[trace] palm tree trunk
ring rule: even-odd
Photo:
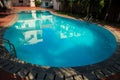
[[[3,9],[7,9],[6,4],[6,0],[1,0],[2,6],[3,4]]]
[[[2,4],[1,0],[0,1],[0,8],[4,7],[3,6],[3,2]]]
[[[117,22],[120,22],[120,12],[119,12],[117,20]]]
[[[72,11],[73,5],[73,0],[70,0],[69,5],[71,7],[71,11],[70,9],[71,15],[73,13],[73,9]]]
[[[104,19],[105,21],[107,19],[110,9],[112,0],[109,0],[109,3],[107,11],[105,16]]]

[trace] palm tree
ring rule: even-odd
[[[72,9],[74,1],[75,0],[69,0],[69,5],[71,9],[70,12],[71,10],[71,14],[73,10]]]
[[[1,1],[1,0],[0,1],[0,8],[4,7],[3,6],[2,2]]]
[[[2,5],[2,9],[7,9],[7,7],[5,3],[6,3],[6,0],[0,0]]]
[[[108,3],[108,8],[105,16],[104,19],[105,21],[107,19],[110,9],[112,1],[113,0],[109,0]]]

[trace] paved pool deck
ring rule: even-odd
[[[102,62],[95,64],[87,66],[79,67],[63,68],[51,67],[47,66],[43,66],[33,65],[20,60],[14,57],[9,55],[6,53],[4,53],[4,49],[0,49],[0,68],[3,70],[8,72],[9,73],[14,74],[19,76],[25,80],[119,80],[120,78],[120,77],[118,77],[120,73],[120,28],[117,28],[114,26],[106,24],[102,24],[105,28],[109,30],[115,35],[117,42],[117,48],[113,56],[106,60]],[[1,39],[3,35],[5,30],[17,19],[17,15],[15,14],[17,11],[24,10],[45,10],[47,9],[39,8],[21,7],[13,7],[14,12],[13,12],[9,14],[4,15],[4,17],[0,17],[0,37]],[[70,18],[74,18],[69,16],[58,14],[54,12],[55,14],[66,17]],[[52,11],[54,11],[53,9]],[[80,20],[82,20],[81,18]],[[118,76],[116,76],[117,74]]]

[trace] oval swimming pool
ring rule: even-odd
[[[16,51],[17,58],[18,58],[26,62],[30,63],[44,66],[59,67],[72,67],[83,66],[97,63],[105,60],[112,56],[115,51],[116,47],[116,40],[112,33],[98,25],[87,22],[80,21],[62,17],[51,14],[49,11],[23,11],[18,13],[18,20],[10,27],[6,30],[4,34],[4,38],[8,39],[12,43],[14,44]]]

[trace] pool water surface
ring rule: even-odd
[[[18,58],[26,62],[30,63],[44,66],[59,67],[73,67],[89,65],[97,63],[105,60],[112,56],[114,54],[116,47],[116,40],[113,34],[109,31],[96,24],[94,24],[87,22],[71,19],[58,16],[53,14],[48,11],[38,11],[32,10],[34,11],[22,11],[18,13],[18,20],[10,27],[6,30],[4,34],[4,38],[10,40],[10,42],[14,44],[16,51],[17,58]],[[7,45],[6,48],[8,48]]]

